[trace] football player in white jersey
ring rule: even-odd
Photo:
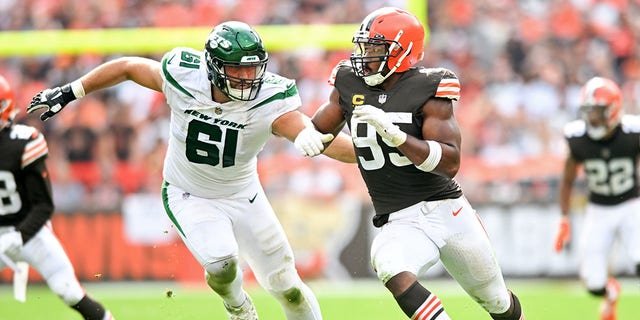
[[[257,155],[272,134],[288,138],[306,157],[323,153],[333,158],[347,162],[356,162],[350,138],[346,135],[321,134],[313,128],[308,117],[298,111],[301,101],[294,81],[266,71],[268,56],[261,39],[255,30],[245,23],[230,21],[217,25],[209,35],[203,52],[179,46],[165,54],[161,62],[139,57],[125,57],[104,63],[72,83],[46,90],[36,95],[27,109],[29,113],[44,107],[41,119],[46,120],[60,111],[68,103],[89,93],[129,80],[148,88],[163,92],[171,110],[170,135],[163,173],[162,197],[166,211],[184,242],[205,270],[206,283],[222,298],[229,319],[258,319],[257,313],[250,298],[242,287],[242,274],[238,259],[241,255],[253,270],[259,283],[279,301],[288,319],[310,320],[322,318],[318,303],[313,293],[301,280],[296,270],[291,247],[259,181],[257,170]]]
[[[60,242],[53,232],[50,219],[54,211],[49,175],[45,161],[48,155],[48,147],[44,136],[34,127],[13,123],[17,113],[13,90],[5,78],[0,75],[0,149],[3,153],[0,157],[0,228],[0,271],[9,266],[15,269],[15,261],[24,261],[40,273],[51,290],[68,306],[78,312],[87,320],[113,320],[111,313],[99,302],[88,296],[76,277],[74,269]]]
[[[568,123],[563,130],[568,147],[559,195],[562,218],[556,239],[555,248],[558,253],[571,241],[570,223],[568,218],[574,183],[581,165],[588,181],[588,203],[586,207],[581,251],[582,251],[580,275],[588,291],[593,295],[603,298],[600,311],[600,320],[616,320],[616,306],[620,293],[620,285],[608,272],[609,254],[616,238],[622,241],[636,267],[636,274],[640,275],[640,206],[638,172],[638,162],[640,158],[640,120],[638,116],[624,115],[621,90],[613,80],[600,77],[594,77],[585,83],[582,89],[580,110],[582,118]]]

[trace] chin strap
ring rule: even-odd
[[[394,73],[411,51],[414,42],[410,42],[409,46],[404,52],[395,65],[390,70],[384,77],[382,74],[382,70],[387,62],[388,56],[381,64],[377,73],[367,76],[363,77],[366,84],[370,86],[376,86],[384,82],[390,75]],[[402,34],[402,29],[398,34],[389,48],[389,52],[392,52],[398,40]]]

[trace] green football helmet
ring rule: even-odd
[[[209,80],[232,100],[248,101],[255,99],[262,85],[268,59],[268,55],[260,37],[256,31],[245,23],[236,21],[229,21],[218,25],[212,30],[205,44],[205,56]],[[233,76],[228,73],[228,67],[253,67],[253,78]]]

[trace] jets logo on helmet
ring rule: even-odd
[[[15,108],[15,102],[14,93],[11,87],[8,82],[4,77],[0,75],[0,131],[9,126],[10,126],[18,112]]]
[[[205,58],[209,80],[231,99],[241,101],[249,101],[255,99],[262,85],[268,59],[268,55],[260,38],[256,31],[247,24],[236,21],[229,21],[215,27],[210,34],[205,44]],[[248,68],[252,71],[253,77],[248,78],[229,75],[228,68]]]
[[[424,58],[424,41],[425,33],[424,28],[415,15],[401,9],[387,7],[375,10],[364,19],[352,40],[355,46],[350,58],[355,74],[363,78],[367,85],[372,86],[379,85],[395,72],[404,72]],[[378,70],[369,70],[368,63],[381,62]]]
[[[620,122],[623,114],[622,97],[621,91],[617,84],[609,79],[599,77],[595,77],[587,81],[583,87],[581,93],[581,104],[580,108],[582,116],[586,123],[588,135],[593,139],[599,140],[605,137],[615,129]]]

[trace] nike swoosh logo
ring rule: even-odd
[[[257,196],[257,193],[256,193],[253,198],[248,199],[250,203],[253,203],[255,200]]]
[[[171,64],[172,60],[174,59],[175,55],[174,55],[172,56],[171,56],[169,60],[168,59],[167,64]]]
[[[452,213],[454,217],[458,215],[461,211],[463,208],[461,207],[456,211],[452,211]]]

